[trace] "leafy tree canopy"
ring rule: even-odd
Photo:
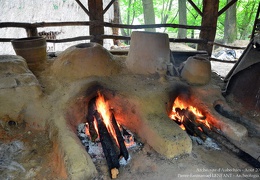
[[[237,39],[242,39],[240,40],[248,39],[251,34],[253,27],[257,9],[258,7],[258,0],[238,0],[236,4],[237,12],[237,18],[236,16],[237,24]],[[156,23],[160,24],[165,23],[179,24],[178,0],[153,0],[156,19]],[[143,9],[141,0],[119,0],[121,12],[121,18],[122,24],[144,24],[143,15]],[[187,25],[192,25],[201,26],[201,17],[195,9],[186,1],[187,8]],[[216,39],[222,39],[224,35],[224,29],[225,13],[224,12],[218,19]],[[166,32],[172,37],[176,38],[178,29],[169,28],[161,29],[156,30],[162,32]],[[202,8],[203,0],[192,0],[202,12]],[[194,37],[195,32],[195,39],[197,31],[192,30],[187,30],[187,37]],[[220,0],[219,9],[220,11],[227,4],[227,0]]]

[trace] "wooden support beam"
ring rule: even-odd
[[[188,0],[188,1],[191,5],[198,13],[201,17],[203,14],[201,11],[192,0]]]
[[[231,1],[224,7],[218,12],[218,16],[222,15],[225,11],[235,3],[237,2],[237,0],[233,0]]]
[[[38,32],[36,27],[32,27],[30,28],[26,28],[27,37],[29,37],[38,36]]]
[[[111,0],[111,2],[107,5],[103,11],[103,16],[105,14],[108,9],[112,6],[115,1],[116,0]]]
[[[91,42],[95,42],[100,44],[103,45],[103,40],[100,38],[99,37],[104,34],[104,27],[103,22],[104,24],[103,9],[103,1],[101,0],[88,0],[89,13],[89,17],[90,21],[94,21],[94,23],[91,23],[89,29],[89,34],[94,36],[94,37],[91,41]]]
[[[200,39],[203,39],[207,41],[212,41],[213,43],[215,38],[216,32],[216,28],[217,24],[218,14],[219,0],[204,0],[203,3],[203,9],[202,24],[202,29],[200,33]],[[198,50],[205,50],[207,51],[209,55],[211,55],[213,47],[212,45],[204,44],[202,44],[202,43],[198,45]],[[203,28],[207,28],[206,27],[211,28],[207,30],[203,29]]]
[[[81,0],[75,0],[84,11],[89,17],[89,13],[90,14],[88,9],[79,1]]]

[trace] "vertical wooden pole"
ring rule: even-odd
[[[36,26],[35,28],[31,27],[30,28],[26,28],[27,37],[38,36],[38,32]]]
[[[100,44],[103,45],[103,41],[100,36],[104,34],[104,26],[101,24],[104,22],[103,11],[103,1],[101,0],[88,0],[89,16],[89,20],[94,22],[92,24],[91,22],[89,29],[89,33],[90,35],[94,35],[94,37],[91,41],[91,42],[95,42]]]
[[[203,0],[203,7],[202,24],[202,28],[207,28],[200,31],[200,38],[202,39],[206,39],[207,41],[211,41],[213,42],[215,38],[217,25],[218,14],[219,0]],[[211,55],[213,47],[212,45],[204,44],[199,44],[198,46],[198,50],[205,50]]]

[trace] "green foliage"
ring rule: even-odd
[[[239,34],[239,39],[249,39],[249,37],[251,34],[253,28],[254,22],[256,16],[256,12],[258,7],[258,0],[252,0],[248,1],[244,0],[240,0],[239,2],[238,0],[237,17],[237,26]],[[245,7],[247,8],[244,8]]]
[[[238,35],[237,39],[249,39],[249,35],[251,35],[258,6],[259,0],[237,0],[237,29]],[[160,24],[165,23],[178,24],[178,0],[154,0],[154,8],[156,19],[156,23]],[[144,24],[143,17],[142,0],[119,0],[120,6],[122,24]],[[200,26],[202,18],[195,9],[194,9],[187,0],[187,25]],[[222,39],[224,35],[225,13],[218,17],[217,30],[216,39]],[[168,28],[159,31],[163,31],[175,35],[177,34],[178,30],[177,28],[173,29],[174,28]],[[203,0],[193,0],[194,4],[202,11]],[[220,0],[219,6],[219,10],[226,6],[228,0]],[[194,38],[194,30],[187,30],[187,36]],[[128,35],[132,32],[128,31]]]
[[[142,1],[138,0],[120,0],[120,9],[121,15],[120,13],[122,24],[130,24],[132,25],[136,21],[142,24],[143,24],[144,20],[143,19],[143,14]],[[128,36],[131,34],[131,30],[127,29],[128,30],[124,30],[125,35],[129,35]]]

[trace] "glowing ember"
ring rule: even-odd
[[[120,126],[120,131],[121,131],[123,135],[124,141],[126,147],[129,148],[136,146],[136,143],[134,139],[134,135],[129,131],[128,131],[122,126],[118,124],[119,128]]]
[[[189,113],[195,116],[195,120],[199,122],[205,124],[210,130],[210,126],[206,118],[197,108],[185,103],[184,101],[181,101],[179,97],[177,97],[174,102],[171,113],[169,117],[174,120],[177,124],[179,124],[182,129],[185,130],[185,128],[183,124],[184,119],[187,115],[187,113]],[[199,127],[198,129],[202,131],[201,127],[200,129]]]

